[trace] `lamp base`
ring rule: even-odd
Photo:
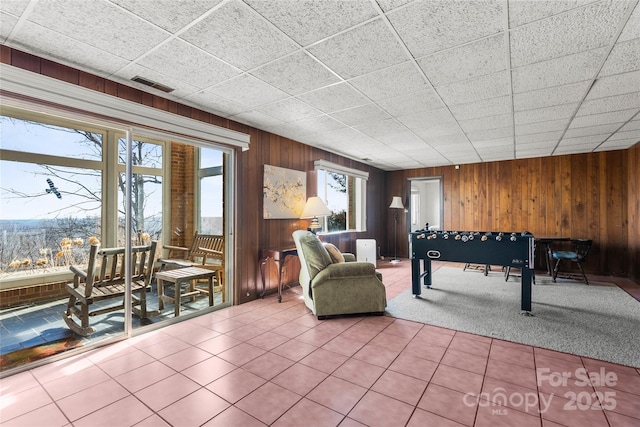
[[[394,264],[401,263],[401,260],[396,258],[395,258],[391,260],[390,259],[390,263]]]

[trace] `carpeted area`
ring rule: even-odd
[[[640,303],[614,284],[593,282],[588,285],[576,281],[568,280],[553,283],[549,276],[538,276],[532,292],[532,316],[522,316],[520,309],[520,278],[511,277],[506,283],[501,272],[492,272],[487,276],[475,271],[465,272],[458,268],[442,267],[434,273],[431,290],[423,288],[421,298],[413,298],[410,288],[388,302],[387,312],[395,317],[545,348],[598,359],[640,368]]]

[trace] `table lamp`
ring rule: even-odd
[[[312,218],[311,222],[308,229],[315,234],[317,232],[323,230],[318,221],[318,216],[324,216],[331,215],[331,212],[321,198],[315,196],[308,198],[306,203],[300,216],[301,219]]]

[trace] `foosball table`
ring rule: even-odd
[[[512,267],[521,269],[521,309],[528,314],[531,310],[532,281],[534,264],[534,237],[531,233],[452,231],[431,231],[424,230],[409,233],[409,250],[412,266],[412,293],[417,299],[421,294],[421,284],[428,289],[432,286],[432,273],[431,264],[432,260]]]

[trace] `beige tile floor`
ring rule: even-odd
[[[344,317],[318,321],[302,303],[299,286],[285,292],[282,304],[273,296],[175,324],[131,339],[4,378],[0,382],[0,425],[5,426],[221,426],[417,426],[640,426],[640,370],[591,359],[383,316]],[[410,287],[410,263],[406,260],[397,265],[380,262],[389,300]],[[594,386],[576,377],[579,372],[592,375]],[[572,378],[562,379],[562,373],[570,373]],[[638,290],[627,283],[631,294]]]

